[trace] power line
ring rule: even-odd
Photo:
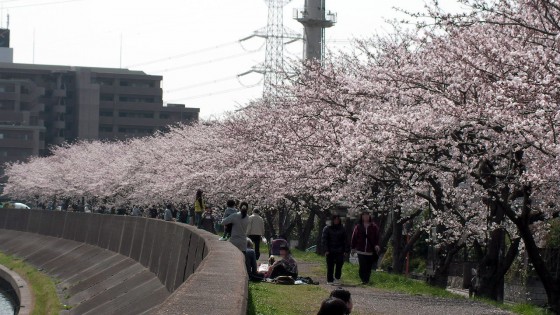
[[[196,87],[198,87],[216,83],[225,81],[233,79],[234,79],[238,76],[229,76],[209,81],[203,82],[185,86],[167,90],[165,90],[165,93],[172,93],[189,89]]]
[[[87,1],[85,0],[64,0],[60,1],[57,1],[41,3],[34,3],[18,5],[3,7],[3,9],[13,9],[27,7],[32,7],[41,6],[58,4],[74,2],[83,1]],[[11,1],[16,1],[14,0],[13,0]]]
[[[127,66],[127,68],[130,68],[139,66],[143,66],[147,65],[161,62],[179,58],[208,51],[228,46],[236,43],[239,41],[233,41],[231,42],[225,43],[205,48],[180,54],[162,58],[144,62],[130,65]]]
[[[259,86],[262,81],[262,80],[252,86],[248,87],[244,87],[229,89],[211,93],[201,94],[189,97],[175,99],[167,102],[169,103],[173,103],[182,101],[187,100],[195,99],[213,96],[223,94],[229,93],[237,91],[244,90],[249,88],[253,88]]]
[[[220,61],[237,58],[245,56],[256,53],[257,51],[249,53],[244,53],[233,55],[223,57],[205,61],[203,62],[195,63],[176,67],[168,69],[168,68],[153,71],[149,71],[149,72],[156,73],[162,73],[180,70],[195,67],[209,64]]]

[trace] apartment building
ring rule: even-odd
[[[169,104],[165,107],[162,100],[161,76],[148,75],[144,72],[121,69],[26,64],[0,62],[0,164],[18,160],[24,160],[30,156],[48,154],[49,146],[85,139],[95,139],[118,140],[149,135],[158,130],[165,130],[170,125],[181,122],[190,122],[198,120],[199,108],[188,108],[181,104]],[[3,170],[0,166],[0,176]]]

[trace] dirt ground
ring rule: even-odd
[[[354,306],[352,314],[366,315],[373,314],[399,315],[406,314],[430,315],[437,314],[477,314],[511,314],[511,313],[488,305],[483,303],[467,299],[456,299],[404,294],[391,292],[386,291],[372,287],[354,286],[344,284],[344,275],[343,273],[341,287],[350,291]],[[318,274],[317,268],[317,263],[312,263],[304,262],[298,264],[299,274],[303,276],[309,276],[320,283],[319,285],[329,291],[336,287],[326,284],[326,275]]]

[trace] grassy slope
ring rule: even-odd
[[[20,259],[0,253],[0,263],[18,274],[28,282],[31,287],[32,293],[34,296],[34,309],[32,314],[40,315],[49,314],[58,314],[62,307],[56,292],[56,288],[54,282],[46,275],[38,271],[32,266],[25,263]]]

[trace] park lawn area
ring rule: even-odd
[[[262,282],[249,282],[249,298],[247,310],[247,315],[274,315],[278,314],[293,315],[314,314],[318,311],[322,301],[330,294],[318,285],[285,285]]]
[[[331,293],[317,285],[284,285],[262,282],[249,282],[249,295],[247,311],[247,315],[272,315],[281,314],[292,315],[315,314],[319,309],[321,302]],[[324,258],[314,253],[305,252],[293,249],[292,254],[297,261],[316,262],[323,262]],[[316,281],[315,271],[320,271],[318,266],[311,275],[307,274],[301,276],[310,276]],[[266,244],[261,244],[261,251],[265,254],[268,250]]]
[[[317,312],[321,302],[330,294],[326,290],[314,285],[292,285],[288,286],[261,282],[250,282],[249,289],[248,315],[289,314],[313,314]],[[408,278],[402,275],[392,274],[382,271],[372,272],[371,282],[368,286],[384,290],[414,295],[423,295],[450,298],[465,299],[465,297],[454,294],[444,289],[431,286],[423,281]],[[324,278],[326,274],[325,258],[312,252],[306,252],[293,249],[292,253],[297,262],[314,263],[309,273],[301,276],[309,276],[316,280]],[[536,315],[551,314],[544,309],[530,304],[504,304],[479,298],[480,301],[517,314],[528,315]],[[344,263],[342,277],[342,284],[356,286],[363,286],[358,276],[358,264]],[[262,253],[267,251],[266,243],[262,245]]]
[[[18,274],[27,281],[31,288],[34,299],[34,309],[32,314],[36,315],[53,314],[58,314],[62,308],[53,280],[43,273],[39,272],[36,268],[27,264],[22,260],[5,254],[0,252],[0,263]]]

